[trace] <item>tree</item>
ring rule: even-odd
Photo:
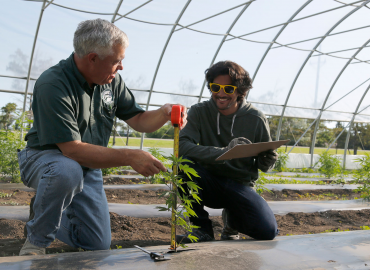
[[[14,103],[7,103],[3,108],[2,106],[1,110],[3,113],[3,115],[1,117],[1,122],[5,130],[8,130],[9,127],[15,118],[16,117],[12,114],[16,111],[16,104]]]
[[[164,125],[164,126],[157,130],[151,133],[146,133],[146,137],[149,138],[158,138],[169,139],[173,139],[174,137],[174,128],[173,130],[172,125],[169,121],[168,123]]]

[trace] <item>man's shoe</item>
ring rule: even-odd
[[[224,226],[223,230],[221,234],[221,240],[239,240],[238,230],[232,229],[228,224],[228,211],[227,209],[223,209],[222,214],[222,218],[224,225]]]
[[[190,233],[191,232],[186,232],[186,234],[182,235],[176,235],[176,242],[178,243],[185,244],[192,243],[192,241],[188,237],[191,233],[191,235],[196,237],[199,239],[195,242],[200,242],[213,241],[215,240],[214,236],[207,233],[199,229],[192,229],[194,230]]]
[[[34,245],[29,242],[28,238],[27,238],[25,243],[20,251],[19,256],[36,255],[45,255],[47,249],[39,247]]]
[[[33,196],[30,202],[30,212],[28,221],[32,220],[33,219],[35,214],[34,215],[33,207],[36,196],[37,195]],[[26,239],[28,235],[27,232],[27,228],[25,224],[24,229],[24,236]]]

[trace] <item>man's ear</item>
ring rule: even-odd
[[[96,53],[89,53],[87,56],[88,62],[89,64],[94,65],[96,63],[98,56],[98,54]]]

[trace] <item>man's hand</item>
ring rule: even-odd
[[[163,112],[165,116],[168,120],[169,121],[171,121],[171,116],[172,106],[175,105],[179,105],[183,107],[182,114],[182,119],[183,123],[181,127],[180,126],[180,130],[184,128],[187,123],[187,109],[184,105],[178,104],[171,104],[167,103],[161,107],[161,109]]]
[[[265,151],[258,154],[258,167],[261,171],[266,172],[271,169],[272,169],[274,165],[278,158],[278,154],[274,150],[270,149],[270,150]]]
[[[134,170],[140,174],[141,174],[146,177],[155,175],[161,171],[167,171],[167,170],[163,164],[157,159],[149,153],[142,150],[133,150],[130,154],[130,160],[129,164]]]
[[[236,146],[236,145],[247,144],[251,144],[251,141],[243,137],[238,137],[240,138],[236,138],[230,141],[229,145],[225,148],[228,150],[229,150]]]
[[[69,141],[71,142],[57,143],[57,145],[62,152],[64,156],[71,158],[81,165],[91,168],[106,168],[124,166],[130,166],[139,173],[147,177],[167,170],[161,162],[149,153],[141,150],[131,149],[114,149],[90,144],[79,141]]]

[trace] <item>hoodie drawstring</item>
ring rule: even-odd
[[[217,132],[219,136],[220,134],[219,120],[220,118],[220,112],[218,112],[217,119]],[[231,131],[231,135],[232,137],[234,136],[233,133],[233,127],[236,116],[236,115],[235,113],[232,119]]]
[[[234,122],[236,115],[236,113],[233,117],[232,121],[231,130],[231,136],[234,137],[233,132],[233,128]]]
[[[220,116],[220,112],[218,112],[217,119],[217,130],[219,136],[220,134],[219,121]]]

